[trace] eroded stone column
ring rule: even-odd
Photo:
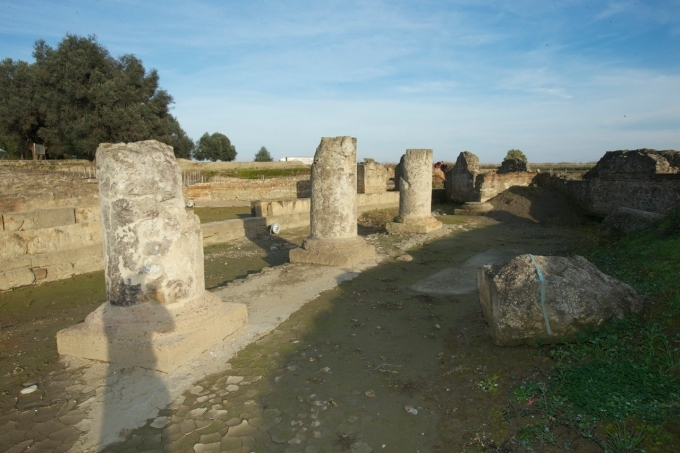
[[[316,151],[311,171],[311,200],[310,221],[311,233],[300,249],[292,249],[289,253],[290,262],[337,266],[350,266],[375,254],[374,246],[366,244],[365,240],[357,235],[356,174],[356,139],[348,136],[332,137],[323,137]]]
[[[407,149],[400,162],[401,168],[399,186],[400,195],[399,214],[394,220],[386,225],[388,233],[426,233],[441,228],[442,224],[431,215],[432,183],[432,149]]]
[[[202,235],[200,223],[196,215],[186,210],[182,192],[180,171],[171,148],[155,140],[134,143],[101,144],[96,153],[102,220],[105,272],[108,301],[88,316],[85,322],[59,332],[57,338],[59,353],[127,365],[134,365],[168,371],[191,359],[232,333],[246,322],[247,313],[245,305],[226,303],[205,290],[204,281]]]

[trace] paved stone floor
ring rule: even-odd
[[[508,229],[500,230],[473,241],[462,238],[446,247],[422,246],[438,236],[466,234],[468,227],[454,226],[437,233],[389,244],[379,234],[368,238],[381,250],[383,262],[354,270],[303,268],[290,265],[280,266],[232,284],[216,292],[222,299],[249,303],[250,329],[169,375],[135,368],[129,369],[73,359],[37,382],[38,391],[18,395],[12,407],[0,407],[0,451],[23,452],[103,451],[108,452],[407,452],[441,451],[438,429],[442,412],[459,412],[461,428],[471,428],[464,421],[478,412],[478,401],[466,394],[474,391],[475,373],[486,373],[479,356],[487,353],[488,342],[475,296],[428,295],[410,289],[411,285],[505,239]],[[444,380],[435,379],[445,369],[466,375],[456,395]],[[548,234],[534,253],[557,245],[562,237],[552,242]],[[468,345],[465,354],[452,354],[451,343]],[[530,241],[533,231],[523,231],[514,242]],[[412,248],[407,255],[401,250]]]

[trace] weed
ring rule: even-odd
[[[643,452],[645,451],[637,447],[646,439],[646,434],[644,428],[641,430],[635,430],[629,431],[624,424],[618,423],[614,425],[608,425],[606,428],[606,440],[603,446],[605,453]]]
[[[488,377],[481,380],[476,383],[477,388],[481,390],[486,393],[490,393],[494,395],[498,395],[498,385],[499,373],[495,373],[494,375]]]
[[[557,438],[555,434],[551,432],[550,427],[547,423],[541,423],[539,424],[527,425],[520,427],[516,436],[515,437],[515,441],[524,448],[529,451],[533,451],[531,444],[536,443],[544,447],[546,444],[555,445]]]

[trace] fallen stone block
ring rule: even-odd
[[[643,299],[631,287],[599,271],[592,263],[580,256],[570,257],[537,256],[521,255],[503,264],[478,267],[477,280],[481,307],[495,345],[508,346],[521,344],[552,343],[574,340],[578,332],[587,327],[599,327],[614,319],[640,313],[643,308]],[[536,264],[544,281],[544,304],[541,303],[541,284]]]
[[[600,226],[599,234],[603,237],[612,237],[622,235],[627,235],[647,228],[654,224],[663,218],[663,215],[657,213],[645,211],[623,207],[619,207],[611,211],[605,218]]]

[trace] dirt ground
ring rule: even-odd
[[[489,250],[510,249],[533,254],[560,254],[587,242],[594,222],[557,193],[535,188],[508,191],[490,202],[497,208],[485,217],[439,216],[445,224],[460,226],[453,234],[403,252],[398,246],[406,239],[384,235],[384,223],[396,215],[396,210],[379,211],[361,216],[359,233],[374,242],[379,252],[388,256],[384,262],[307,304],[271,334],[240,352],[231,362],[233,375],[258,376],[241,394],[234,394],[220,403],[231,419],[220,424],[216,421],[180,435],[163,435],[149,425],[129,433],[126,441],[109,447],[106,451],[194,451],[194,446],[207,442],[209,436],[222,438],[218,451],[303,451],[418,452],[525,451],[509,441],[520,425],[531,423],[531,416],[507,418],[511,388],[546,367],[549,360],[542,349],[529,347],[499,348],[490,343],[475,290],[455,295],[414,289],[418,283],[442,271],[460,266],[470,257]],[[25,408],[18,391],[29,383],[38,382],[61,367],[56,351],[55,332],[83,320],[86,315],[105,300],[103,274],[98,272],[62,281],[0,293],[0,415]],[[287,250],[300,244],[309,231],[299,229],[272,236],[241,240],[205,248],[206,287],[213,288],[287,261]],[[225,440],[229,428],[252,417],[245,408],[255,404],[262,413],[279,414],[237,447]],[[540,451],[602,451],[600,447],[566,431],[560,433],[554,444],[534,445]],[[189,412],[205,404],[199,395],[188,391],[181,407],[168,408],[164,414],[180,423]],[[220,384],[220,376],[213,376],[198,384],[206,388]],[[435,206],[442,213],[452,212],[452,205]],[[306,433],[297,444],[292,441],[304,427]]]

